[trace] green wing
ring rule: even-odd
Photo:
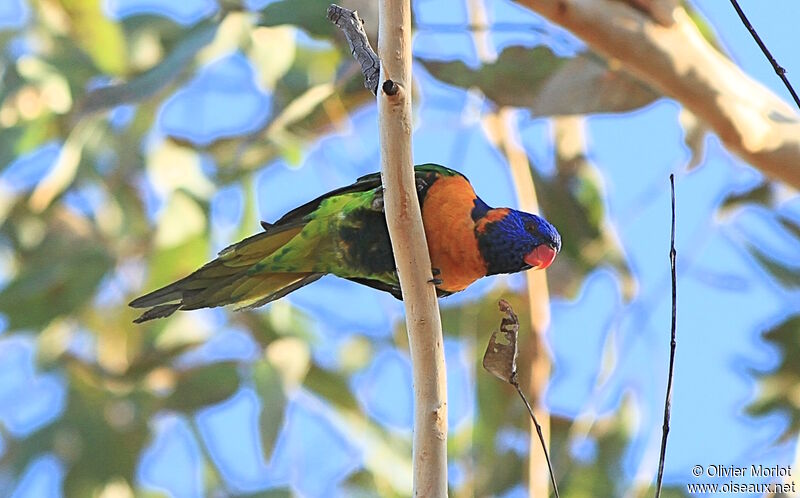
[[[381,181],[379,172],[359,178],[354,184],[331,191],[287,213],[273,224],[262,223],[266,231],[247,238],[222,250],[216,259],[184,278],[132,301],[129,305],[136,308],[148,308],[136,322],[169,316],[176,311],[228,305],[239,308],[260,306],[281,297],[330,273],[401,296],[383,210]],[[415,168],[420,200],[427,189],[440,175],[453,175],[458,173],[442,166],[427,164]]]
[[[380,173],[376,172],[357,178],[356,182],[350,185],[336,189],[320,196],[290,211],[273,224],[277,227],[302,222],[307,216],[315,212],[325,200],[344,194],[372,191],[376,193],[382,184]],[[432,163],[415,166],[415,176],[419,182],[424,182],[428,187],[440,176],[449,176],[462,175],[456,171],[446,167]]]
[[[271,272],[329,273],[391,293],[399,298],[400,292],[388,231],[385,221],[380,174],[374,173],[360,178],[352,185],[335,190],[317,198],[289,212],[275,223],[275,227],[293,226],[299,223],[303,224],[302,231],[278,251],[266,257],[250,270],[255,273]],[[419,198],[421,203],[428,188],[441,176],[461,175],[453,170],[434,164],[426,164],[415,167]]]

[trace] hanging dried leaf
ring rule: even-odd
[[[506,314],[501,323],[500,328],[492,333],[483,358],[483,365],[485,369],[503,381],[514,384],[517,369],[516,362],[518,355],[518,341],[519,321],[510,304],[502,299],[497,302],[499,309]]]

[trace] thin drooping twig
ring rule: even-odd
[[[381,153],[381,174],[384,187],[384,208],[405,309],[412,365],[414,396],[413,495],[434,498],[447,498],[447,404],[446,373],[440,315],[432,278],[432,271],[417,193],[411,150],[411,0],[381,0],[379,7],[380,14],[378,56],[371,48],[360,20],[355,12],[333,5],[328,8],[328,18],[344,31],[354,56],[360,63],[366,87],[378,96],[378,113]]]
[[[677,313],[676,298],[677,293],[676,276],[675,224],[675,203],[674,174],[670,174],[671,196],[671,239],[669,255],[671,274],[672,302],[671,336],[670,347],[670,356],[667,387],[665,402],[664,415],[658,472],[656,491],[655,497],[659,498],[661,493],[667,441],[671,408],[672,387],[674,371],[674,364],[676,345],[676,317]]]
[[[527,409],[538,435],[548,469],[555,497],[559,498],[559,494],[547,447],[545,436],[531,406],[518,383],[517,369],[519,320],[510,304],[506,301],[501,299],[498,303],[498,307],[505,315],[501,322],[500,328],[492,333],[484,355],[482,363],[485,369],[498,378],[514,386],[519,395],[522,399]]]
[[[799,109],[800,107],[800,99],[791,84],[786,75],[786,71],[777,61],[772,55],[746,16],[736,0],[730,0],[739,17],[744,25],[748,30],[762,51],[773,67],[776,73],[782,81],[792,96]]]
[[[539,439],[541,443],[553,487],[555,497],[559,498],[559,494],[552,466],[544,437],[541,426],[535,416],[532,408],[520,387],[516,375],[512,379],[511,383],[515,388],[525,405],[536,429]]]
[[[332,4],[327,11],[327,18],[343,31],[351,49],[351,53],[360,65],[364,79],[365,86],[376,96],[380,77],[380,60],[370,44],[363,28],[363,20],[359,17],[357,12]]]

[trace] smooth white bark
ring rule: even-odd
[[[384,207],[404,301],[413,375],[415,407],[413,453],[414,497],[447,498],[447,412],[446,375],[440,313],[434,287],[429,281],[433,276],[417,195],[411,150],[411,29],[409,0],[381,0],[378,55],[381,61],[381,76],[378,91],[378,104],[381,148],[381,170],[384,188]],[[395,83],[394,89],[387,93],[385,83],[388,79]]]

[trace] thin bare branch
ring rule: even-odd
[[[800,99],[791,84],[786,75],[786,71],[777,61],[772,55],[748,19],[736,0],[730,0],[739,17],[773,67],[776,73],[783,82],[792,96],[799,109],[800,107]]]
[[[663,426],[657,481],[655,498],[659,498],[661,493],[662,486],[663,472],[665,461],[667,439],[669,431],[669,425],[671,409],[671,401],[674,370],[674,364],[676,345],[676,317],[677,313],[676,296],[677,292],[676,277],[675,222],[675,201],[674,174],[670,174],[671,196],[671,210],[672,214],[671,231],[671,238],[669,256],[671,272],[672,296],[672,309],[670,354],[667,389],[666,391]]]
[[[542,448],[546,462],[554,492],[554,497],[559,498],[559,494],[551,462],[542,428],[535,416],[534,412],[531,406],[520,387],[520,386],[516,376],[512,380],[512,384],[522,399],[526,407],[537,432]]]
[[[343,31],[351,49],[351,53],[360,65],[364,79],[365,86],[376,96],[380,75],[380,59],[371,46],[363,27],[363,22],[356,11],[352,11],[332,3],[327,10],[327,18]]]

